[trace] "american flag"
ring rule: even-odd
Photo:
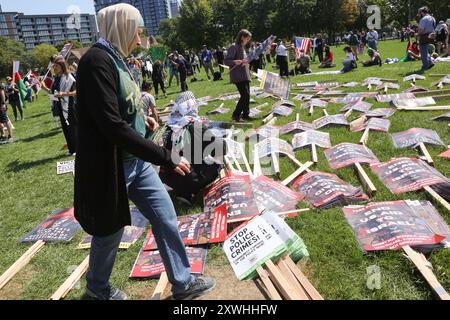
[[[312,46],[312,43],[310,38],[307,38],[295,37],[295,41],[296,53],[297,58],[301,57],[300,56],[300,51],[303,49],[306,54],[309,54],[309,52]]]

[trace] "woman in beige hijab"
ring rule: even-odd
[[[91,245],[86,294],[92,298],[102,300],[127,300],[126,294],[110,285],[109,280],[123,233],[124,227],[132,224],[129,208],[129,200],[132,200],[144,216],[150,221],[175,299],[191,299],[212,290],[215,284],[213,279],[205,277],[193,277],[190,272],[189,260],[182,240],[177,227],[177,219],[175,209],[165,188],[151,164],[162,166],[167,170],[173,170],[182,176],[190,173],[190,166],[187,160],[171,154],[171,152],[145,139],[146,129],[155,130],[158,125],[152,118],[145,115],[141,101],[141,94],[124,60],[140,42],[140,36],[144,28],[143,20],[138,10],[131,5],[119,4],[102,9],[97,16],[101,38],[83,57],[79,64],[77,75],[77,116],[79,123],[78,149],[77,150],[74,200],[75,216],[85,231],[93,236]]]

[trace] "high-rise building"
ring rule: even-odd
[[[180,16],[180,14],[181,0],[170,0],[170,6],[171,14],[172,18],[175,18]]]
[[[78,41],[85,45],[95,43],[98,37],[97,25],[94,15],[84,14],[79,14],[79,24],[72,21],[70,14],[33,15],[28,15],[18,12],[0,12],[0,36],[8,37],[15,40],[24,42],[26,49],[31,49],[42,43],[46,43],[52,45],[56,45],[67,40]]]
[[[158,28],[161,20],[166,19],[171,17],[171,12],[169,4],[169,0],[94,0],[94,4],[96,12],[108,6],[120,3],[127,3],[132,5],[136,7],[141,13],[143,17],[146,28],[149,35],[156,35],[158,32]]]

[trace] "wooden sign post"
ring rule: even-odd
[[[422,142],[420,142],[418,146],[418,148],[420,152],[425,158],[428,164],[431,164],[429,165],[434,166],[434,161],[431,156],[424,143]]]
[[[39,240],[32,245],[20,258],[3,273],[0,277],[0,290],[18,273],[21,269],[27,265],[30,261],[42,248],[45,244],[45,241]]]
[[[414,264],[418,269],[427,282],[433,290],[436,295],[442,300],[450,300],[450,296],[443,287],[437,279],[430,267],[429,261],[421,254],[414,250],[410,246],[406,246],[402,248],[408,257]]]
[[[81,278],[86,271],[88,270],[89,264],[89,256],[87,256],[83,261],[73,272],[66,280],[57,290],[50,298],[50,300],[59,300],[63,299],[76,284]]]
[[[370,196],[374,196],[376,194],[377,190],[373,183],[370,179],[369,177],[360,163],[355,163],[355,167],[360,180],[363,185],[369,194]]]
[[[160,278],[154,291],[151,297],[150,296],[150,300],[161,300],[163,296],[164,292],[166,288],[169,283],[168,279],[167,274],[166,272],[162,272],[160,276]]]

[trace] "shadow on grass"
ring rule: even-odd
[[[32,119],[41,117],[45,115],[51,114],[51,112],[44,112],[30,116],[27,117],[27,119]]]
[[[27,162],[20,162],[20,160],[15,160],[9,163],[6,167],[6,171],[8,172],[12,172],[17,173],[26,170],[49,163],[50,162],[54,162],[60,160],[64,158],[68,158],[64,155],[61,155],[53,157]]]
[[[61,129],[59,128],[54,128],[47,132],[38,134],[38,135],[22,139],[19,140],[22,142],[27,142],[25,143],[33,142],[37,140],[44,139],[54,136],[60,133]]]

